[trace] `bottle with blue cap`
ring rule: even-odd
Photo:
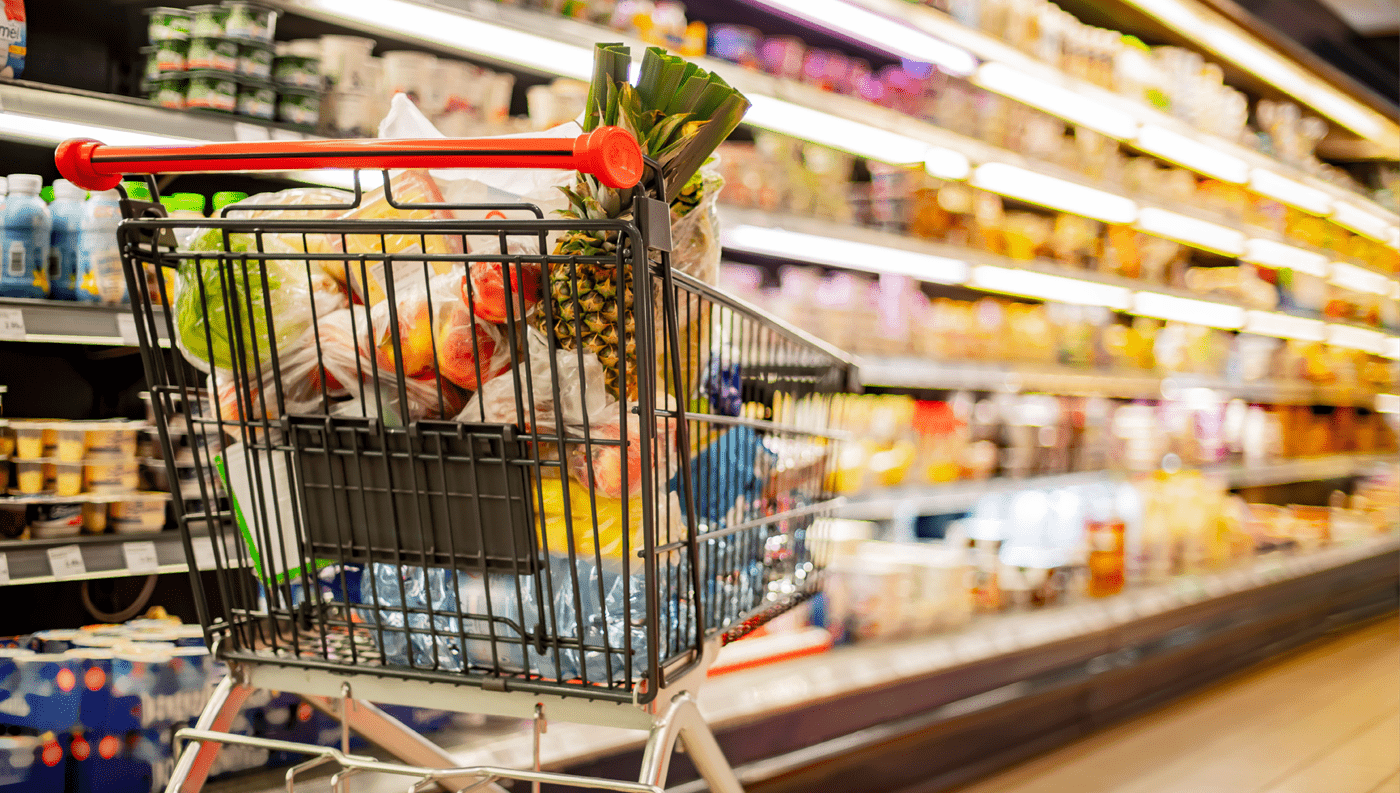
[[[50,297],[63,300],[77,300],[77,277],[80,231],[87,192],[68,181],[60,179],[55,181],[52,187],[54,198],[49,207],[52,218],[52,226],[49,265]]]
[[[13,174],[8,177],[8,194],[0,218],[3,218],[3,234],[0,238],[0,296],[24,298],[45,298],[49,295],[48,265],[52,220],[48,207],[40,196],[42,177],[34,174]]]

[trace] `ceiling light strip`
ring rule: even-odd
[[[964,261],[901,249],[843,239],[752,225],[739,225],[724,228],[721,233],[721,244],[725,249],[869,272],[902,275],[933,283],[960,284],[967,281],[969,265]]]
[[[1265,239],[1250,239],[1246,241],[1244,251],[1240,258],[1245,261],[1277,269],[1284,268],[1324,278],[1329,274],[1329,261],[1328,256]]]
[[[1112,223],[1130,224],[1137,215],[1137,205],[1128,198],[1018,167],[1000,163],[988,163],[977,167],[973,172],[972,183],[979,188],[1031,203]]]
[[[1139,149],[1180,166],[1223,181],[1239,184],[1247,182],[1250,174],[1248,165],[1244,160],[1188,137],[1154,124],[1145,124],[1138,132],[1135,144]]]
[[[1238,256],[1244,253],[1246,238],[1241,232],[1224,226],[1153,207],[1144,207],[1138,215],[1137,226],[1142,231],[1181,242],[1191,246],[1230,256]]]
[[[1071,304],[1099,306],[1120,310],[1130,308],[1133,293],[1128,288],[1078,279],[1051,275],[1032,271],[988,265],[980,265],[973,268],[969,285],[977,289],[1005,294]]]

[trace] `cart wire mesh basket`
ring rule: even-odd
[[[339,166],[382,170],[382,185],[347,193],[307,190],[255,196],[207,220],[167,219],[158,204],[129,201],[118,236],[167,467],[188,472],[175,503],[186,544],[206,533],[213,539],[215,592],[196,586],[201,617],[226,660],[311,668],[620,701],[643,702],[701,663],[704,643],[736,639],[818,590],[825,559],[824,528],[835,502],[827,487],[840,436],[828,427],[833,395],[847,390],[854,367],[845,355],[670,267],[670,217],[657,169],[605,128],[578,140],[345,141],[209,145],[182,149],[114,149],[95,145],[69,156],[110,187],[122,173]],[[629,219],[603,221],[549,219],[532,204],[445,204],[428,171],[387,168],[486,166],[578,168],[624,183],[647,173]],[[601,243],[582,255],[561,255],[560,237],[582,234]]]

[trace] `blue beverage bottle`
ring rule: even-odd
[[[55,299],[77,300],[77,270],[79,251],[79,235],[87,192],[65,180],[56,180],[53,186],[54,199],[49,208],[52,218],[52,226],[49,265],[50,296]]]
[[[39,195],[42,187],[42,177],[31,174],[13,174],[8,179],[9,194],[5,202],[3,214],[3,234],[0,238],[0,296],[27,298],[46,298],[50,292],[47,274],[52,220],[47,206]]]

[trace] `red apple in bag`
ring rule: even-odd
[[[469,275],[463,278],[461,288],[462,302],[472,307],[476,316],[487,322],[498,324],[507,322],[507,300],[511,303],[517,319],[522,318],[522,302],[526,312],[537,303],[540,297],[540,268],[538,263],[521,263],[517,265],[501,262],[472,262],[469,266]],[[509,272],[510,293],[504,287],[503,270]]]
[[[439,316],[437,338],[438,372],[444,378],[469,391],[476,391],[482,382],[488,381],[510,368],[510,361],[505,341],[495,327],[473,317],[464,304],[454,303],[443,307]]]

